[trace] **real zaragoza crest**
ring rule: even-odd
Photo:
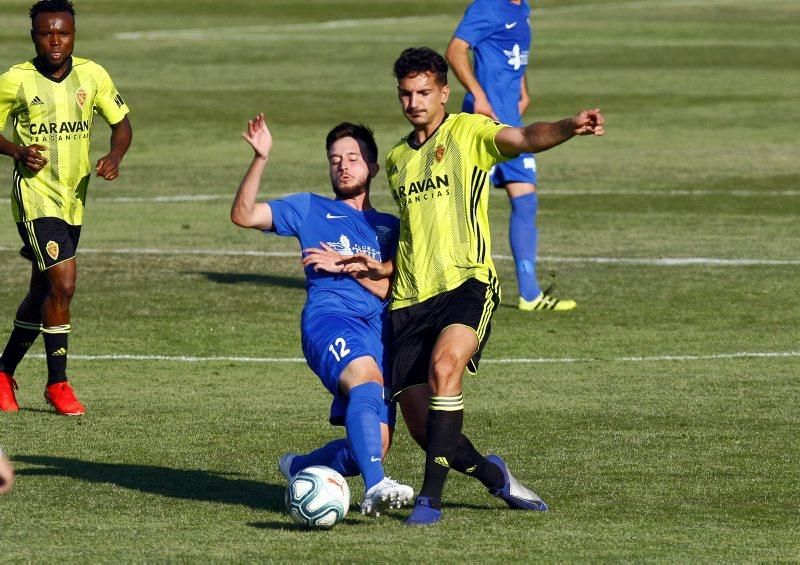
[[[82,108],[86,102],[87,94],[84,88],[82,87],[81,87],[76,91],[75,96],[76,100],[79,106]]]
[[[45,248],[49,256],[54,260],[58,259],[59,253],[59,244],[51,240],[47,243]]]
[[[440,145],[436,147],[435,154],[435,158],[437,162],[441,162],[444,156],[445,152],[445,146],[441,145]]]

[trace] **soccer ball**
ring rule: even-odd
[[[292,477],[285,494],[285,502],[288,514],[294,522],[306,527],[313,528],[329,529],[344,518],[349,508],[350,500],[350,494],[348,485],[342,475],[329,467],[321,466],[311,466],[300,471]]]

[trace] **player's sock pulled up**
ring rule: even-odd
[[[453,460],[463,425],[463,395],[451,396],[432,396],[430,400],[430,406],[427,425],[428,446],[426,452],[425,477],[419,496],[436,500],[441,498],[443,487]]]
[[[345,425],[349,444],[354,454],[365,483],[365,490],[368,490],[384,478],[384,470],[382,464],[382,446],[380,412],[383,402],[383,387],[376,382],[369,382],[353,387],[349,392],[349,399],[345,419]]]
[[[21,361],[38,336],[41,331],[41,324],[24,322],[15,319],[12,332],[9,338],[0,360],[0,371],[4,372],[9,375],[13,375],[18,365]]]
[[[535,192],[510,199],[511,211],[509,225],[509,240],[516,267],[519,292],[521,297],[529,301],[535,299],[541,292],[536,275],[536,263],[538,236],[538,229],[536,225],[536,217],[538,209],[538,198]]]
[[[292,460],[288,470],[291,476],[308,467],[318,465],[330,467],[345,477],[358,475],[360,472],[356,458],[346,438],[341,438],[330,442],[305,455],[296,455]]]
[[[455,470],[478,479],[485,487],[491,490],[501,489],[506,481],[500,468],[478,452],[468,438],[462,434],[459,439],[451,466]]]
[[[48,386],[67,381],[66,370],[67,362],[68,338],[71,328],[69,324],[64,325],[43,327],[42,331],[44,339],[48,371]]]

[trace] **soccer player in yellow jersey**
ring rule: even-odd
[[[448,114],[444,108],[450,94],[447,82],[448,65],[442,56],[429,48],[411,48],[404,51],[393,65],[401,108],[414,130],[394,146],[387,156],[387,173],[392,194],[400,208],[401,230],[395,265],[391,311],[393,338],[392,392],[399,402],[410,433],[426,451],[425,478],[407,525],[435,524],[441,517],[441,494],[450,467],[479,479],[493,493],[514,509],[547,510],[546,504],[533,492],[516,481],[498,455],[482,456],[462,433],[463,419],[462,378],[465,369],[474,372],[489,334],[491,316],[499,304],[500,289],[491,256],[487,181],[492,165],[523,153],[539,153],[579,135],[603,135],[603,117],[598,110],[588,110],[557,122],[532,124],[526,127],[509,127],[477,114]]]
[[[75,33],[75,11],[70,0],[41,0],[32,6],[29,13],[32,23],[31,35],[37,54],[33,60],[13,66],[0,77],[0,131],[11,117],[14,130],[13,142],[0,135],[0,152],[13,158],[12,212],[23,243],[21,255],[33,263],[29,291],[17,310],[13,330],[0,359],[0,410],[10,412],[19,410],[14,391],[16,385],[13,376],[18,365],[40,332],[44,334],[48,373],[45,398],[62,415],[82,415],[85,410],[67,381],[66,371],[71,300],[76,284],[76,252],[82,223],[86,193],[92,168],[89,161],[90,132],[95,111],[111,126],[110,150],[94,167],[95,174],[109,181],[118,178],[120,162],[131,144],[132,130],[127,117],[128,108],[104,68],[91,61],[72,56]]]

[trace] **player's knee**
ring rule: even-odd
[[[74,296],[76,285],[75,281],[70,279],[59,279],[50,283],[48,294],[52,297],[61,302],[70,302],[73,296]]]
[[[442,389],[447,389],[459,381],[464,369],[464,363],[454,355],[446,353],[437,356],[433,359],[431,364],[430,381],[431,389],[434,394],[443,394],[446,392]]]

